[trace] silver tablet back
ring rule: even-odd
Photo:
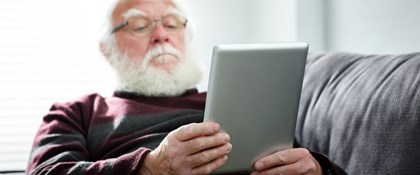
[[[309,44],[302,42],[291,42],[289,43],[270,43],[218,45],[214,47],[210,75],[204,120],[210,120],[219,122],[223,130],[230,134],[233,148],[225,165],[214,173],[248,172],[252,170],[253,163],[258,159],[273,152],[284,149],[291,148],[293,144],[296,121],[298,111],[301,89]]]

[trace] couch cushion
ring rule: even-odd
[[[420,53],[393,55],[366,55],[350,53],[309,53],[304,81],[296,131],[296,139],[302,146],[327,155],[331,160],[350,174],[420,174]]]

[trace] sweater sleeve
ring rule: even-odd
[[[316,152],[310,151],[311,155],[317,160],[323,170],[324,174],[327,175],[346,175],[346,172],[329,160],[328,157],[322,154]],[[301,147],[300,143],[295,140],[294,141],[293,146],[294,148],[298,148]]]
[[[341,169],[330,161],[327,157],[319,153],[313,152],[311,152],[312,156],[316,159],[322,168],[325,175],[346,175],[346,173]]]
[[[124,154],[118,157],[99,160],[93,160],[90,154],[86,138],[89,127],[89,119],[82,117],[86,111],[80,110],[80,105],[60,105],[56,104],[51,108],[49,112],[44,118],[35,138],[32,149],[27,169],[25,174],[38,175],[75,174],[93,175],[102,174],[106,175],[119,174],[136,175],[138,172],[146,155],[150,152],[150,149],[144,148],[139,148],[129,153]]]

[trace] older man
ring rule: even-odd
[[[201,78],[201,70],[189,49],[191,34],[185,14],[177,2],[169,0],[118,0],[112,9],[109,22],[109,31],[104,37],[100,44],[102,52],[116,71],[119,78],[118,86],[113,96],[108,98],[95,94],[87,95],[68,103],[54,104],[44,119],[35,139],[26,174],[143,174],[208,174],[223,165],[228,159],[227,155],[232,148],[228,134],[221,132],[219,124],[211,122],[202,122],[206,94],[197,92],[194,88]],[[301,148],[294,148],[274,153],[255,162],[255,174],[322,174],[321,162],[325,172],[334,172],[333,166],[326,158],[314,153],[316,160],[308,150]]]

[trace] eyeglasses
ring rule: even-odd
[[[164,26],[163,27],[166,32],[172,32],[170,33],[178,32],[184,29],[185,29],[187,23],[187,19],[184,18],[179,16],[173,15],[169,15],[165,16],[160,19],[155,19],[153,20],[143,16],[132,17],[113,28],[112,33],[111,31],[112,34],[122,29],[127,26],[127,29],[135,35],[140,36],[150,34],[154,28],[156,24],[156,23],[160,23]]]

